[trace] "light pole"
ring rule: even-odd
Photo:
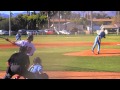
[[[47,11],[47,15],[48,25],[48,30],[50,26],[50,24],[49,13],[49,11]]]
[[[60,30],[60,17],[61,19],[60,15],[60,11],[58,11],[59,15],[59,32]]]
[[[27,31],[29,28],[29,20],[28,22],[26,18],[27,24]],[[30,11],[27,11],[27,16],[30,16]]]
[[[11,10],[9,13],[9,36],[11,36]]]
[[[67,30],[67,25],[66,22],[67,24],[66,19],[66,12],[64,13],[65,15],[65,30]]]
[[[91,11],[91,32],[93,35],[93,11]]]

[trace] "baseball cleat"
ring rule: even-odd
[[[97,54],[100,54],[98,51]]]
[[[92,50],[93,55],[94,53],[94,51]]]

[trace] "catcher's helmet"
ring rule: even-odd
[[[33,35],[29,35],[27,38],[27,40],[33,41]]]
[[[41,59],[39,57],[35,57],[37,58],[34,58],[33,63],[35,64],[39,63],[37,64],[41,64]]]

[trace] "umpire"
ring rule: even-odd
[[[14,76],[16,74],[17,74],[24,77],[24,78],[33,79],[34,79],[34,74],[28,71],[28,68],[30,64],[29,56],[27,54],[26,56],[27,48],[25,46],[21,46],[19,49],[19,52],[17,53],[15,53],[12,55],[11,56],[8,60],[8,68],[7,68],[5,77],[2,79],[11,79],[13,75]]]

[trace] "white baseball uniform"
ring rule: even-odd
[[[18,46],[27,46],[27,55],[32,56],[34,53],[36,49],[34,46],[35,45],[31,43],[26,40],[20,40],[22,41],[17,41],[14,43]]]

